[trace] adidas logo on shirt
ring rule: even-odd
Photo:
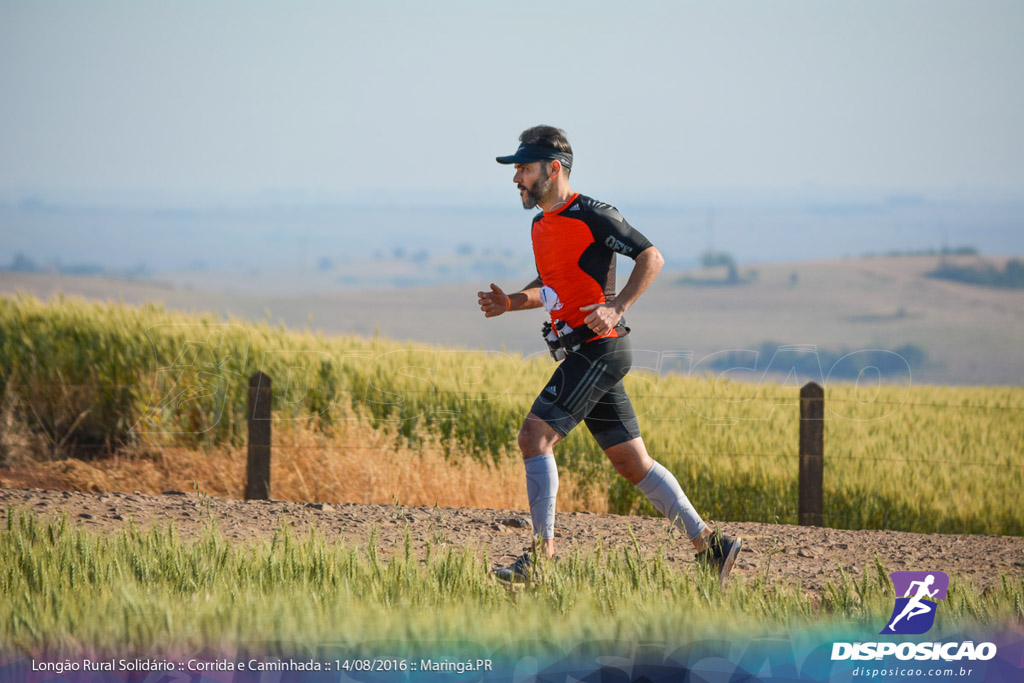
[[[557,390],[556,386],[552,385],[547,387],[546,386],[545,392],[548,392],[552,394],[557,395]]]

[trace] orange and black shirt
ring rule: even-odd
[[[559,309],[551,311],[552,320],[563,320],[574,329],[581,327],[589,312],[579,311],[582,306],[604,303],[615,295],[615,254],[622,254],[635,260],[640,253],[652,245],[650,241],[626,222],[616,208],[577,193],[559,210],[534,216],[532,228],[532,241],[538,274],[542,283],[555,291],[561,304]],[[613,330],[604,337],[618,337],[618,330]]]

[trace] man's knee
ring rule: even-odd
[[[635,484],[642,480],[649,470],[649,466],[639,458],[624,459],[612,460],[612,465],[619,475],[626,479],[631,483]]]
[[[518,435],[518,445],[525,459],[538,455],[552,452],[554,446],[561,438],[557,432],[545,422],[531,413],[524,421]]]
[[[642,439],[636,438],[604,449],[606,455],[617,472],[632,483],[635,484],[644,478],[654,462],[647,453]]]

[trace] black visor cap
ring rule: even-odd
[[[572,153],[564,152],[546,146],[526,143],[522,143],[513,155],[496,157],[497,162],[503,164],[524,164],[539,161],[547,161],[558,160],[566,169],[571,169],[572,163]]]

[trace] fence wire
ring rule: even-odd
[[[891,406],[973,412],[1024,412],[1024,405],[961,403],[957,404],[914,401],[865,401],[853,398],[803,398],[799,396],[745,396],[738,398],[728,398],[721,395],[667,395],[638,393],[630,395],[632,399],[650,401],[718,401],[747,404],[753,403],[795,407],[804,402],[821,402],[865,406]],[[463,396],[468,402],[491,401],[504,398],[533,400],[537,396],[533,393],[505,392],[494,395],[484,395],[469,391],[435,389],[411,389],[400,392],[379,392],[391,396]],[[1024,469],[1024,464],[997,463],[946,459],[938,460],[872,456],[845,455],[840,458],[845,461],[884,462]],[[657,452],[659,458],[736,458],[799,459],[798,453],[689,452]],[[394,445],[368,444],[334,444],[319,446],[299,446],[278,443],[270,445],[274,449],[283,449],[295,451],[386,450]],[[110,452],[112,444],[87,444],[67,443],[55,449],[91,452]],[[390,402],[376,401],[367,392],[348,389],[337,392],[351,400],[389,405],[401,405],[401,401]],[[427,453],[436,452],[448,454],[456,452],[472,453],[471,449],[460,447],[426,447],[407,444],[411,451]],[[97,389],[93,384],[50,383],[34,385],[34,388]],[[145,391],[149,389],[136,384],[104,384],[103,389],[127,389]],[[460,414],[456,411],[438,410],[428,414],[454,419]],[[747,421],[742,418],[722,418],[707,420],[733,423]],[[315,419],[315,415],[282,420],[289,423]],[[410,418],[382,418],[388,422],[401,422]],[[353,422],[371,418],[345,418]],[[825,456],[826,464],[837,456]],[[162,432],[170,435],[177,432]]]
[[[631,399],[679,401],[720,401],[734,403],[772,403],[778,405],[798,405],[801,401],[852,404],[867,406],[877,405],[919,407],[959,410],[1024,411],[1024,403],[1015,405],[998,404],[942,403],[911,401],[874,400],[866,401],[855,398],[836,398],[827,396],[822,398],[803,398],[799,396],[745,396],[733,397],[712,394],[680,395],[648,394],[629,392]],[[460,396],[472,401],[488,401],[503,398],[520,398],[531,400],[537,397],[537,393],[521,392],[504,392],[487,395],[474,392],[435,388],[431,389],[406,389],[399,392],[380,390],[376,393],[389,396]],[[399,402],[373,401],[369,391],[358,391],[350,389],[341,389],[336,394],[371,402],[398,406]],[[33,388],[53,388],[96,389],[95,384],[45,383],[34,384]],[[152,388],[135,384],[104,384],[103,388],[150,390]],[[188,388],[180,388],[178,393],[184,393]],[[1007,390],[1014,390],[1018,387],[1006,387]]]

